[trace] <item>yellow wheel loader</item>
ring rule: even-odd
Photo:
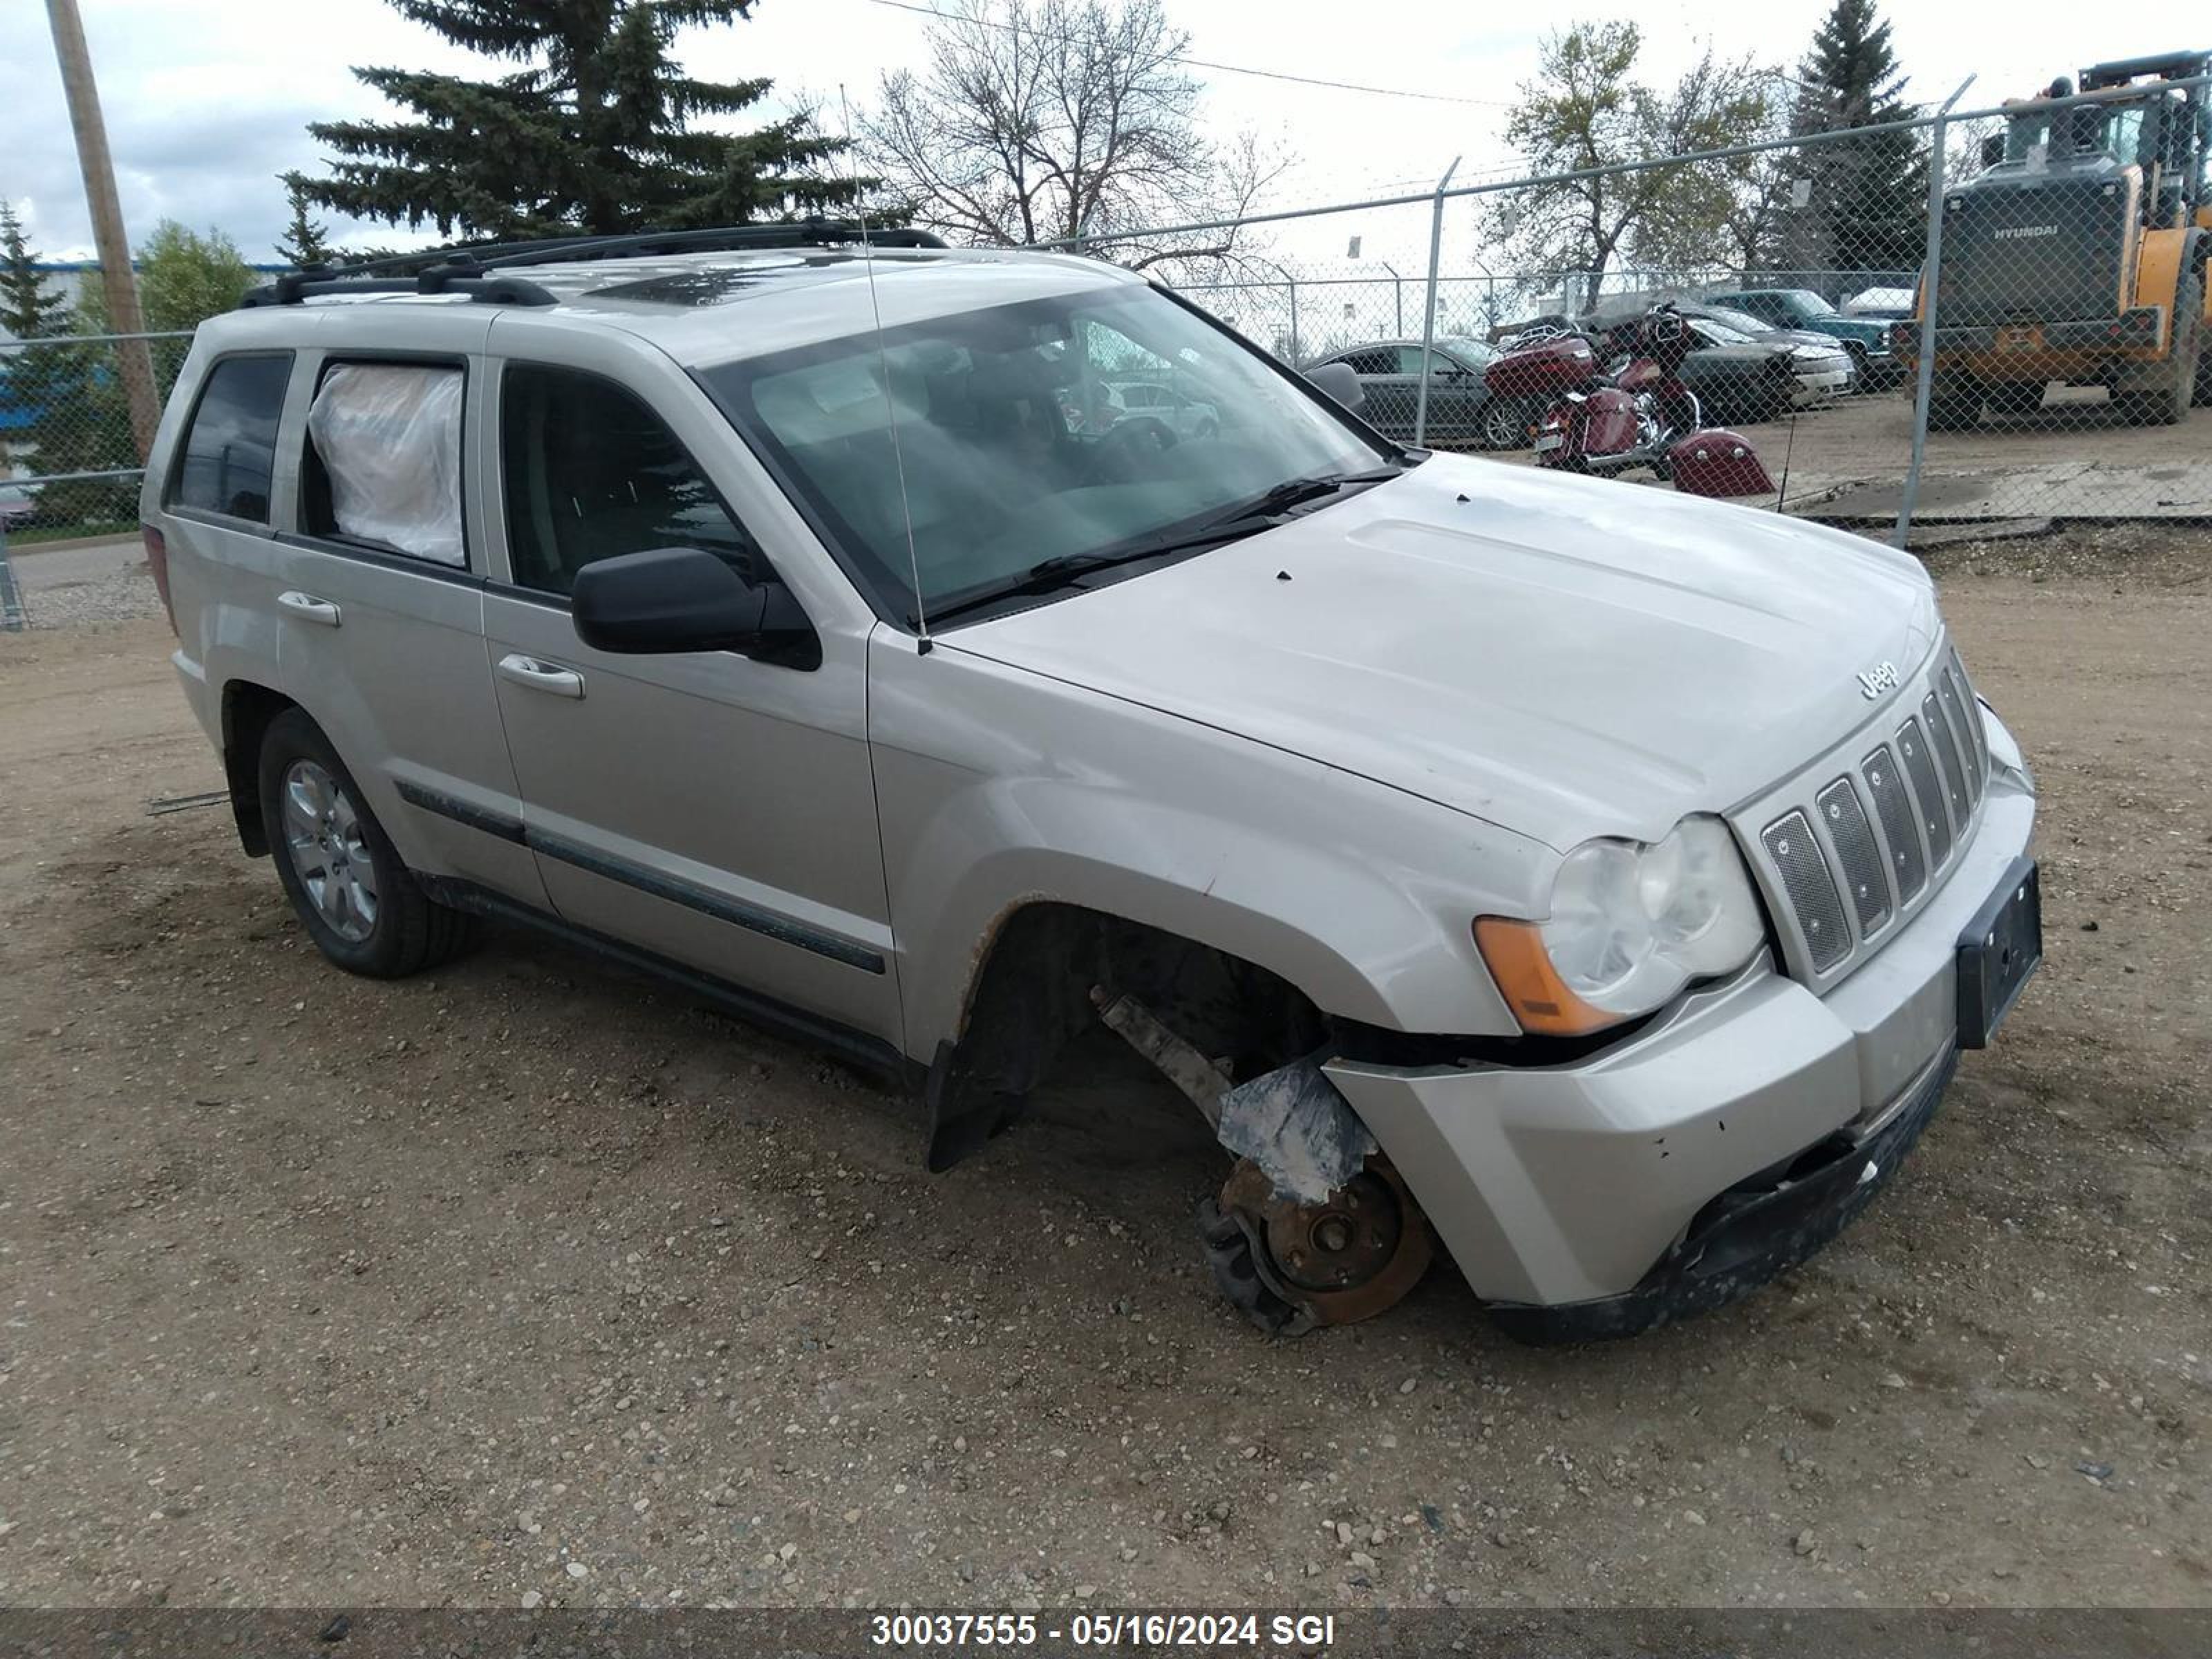
[[[2107,387],[2116,416],[2139,424],[2173,424],[2191,404],[2212,403],[2212,322],[2208,322],[2207,256],[2212,253],[2212,200],[2208,200],[2207,155],[2212,149],[2212,100],[2206,86],[2179,84],[2212,74],[2212,52],[2180,52],[2104,64],[2082,71],[2079,94],[2062,76],[2045,94],[2008,114],[2003,131],[1984,140],[1979,174],[1945,193],[1929,428],[1954,430],[1974,425],[1985,406],[2004,414],[2037,409],[2050,382]],[[1919,319],[1897,325],[1897,344],[1909,359],[1919,352]]]

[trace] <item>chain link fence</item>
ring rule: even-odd
[[[1536,443],[1573,392],[1595,392],[1602,380],[1502,383],[1497,364],[1550,336],[1589,341],[1595,374],[1615,380],[1632,359],[1629,327],[1664,301],[1687,331],[1679,372],[1705,425],[1738,429],[1762,458],[1773,486],[1759,504],[1896,539],[2086,520],[2212,518],[2212,322],[2206,319],[2206,258],[2212,251],[2212,78],[2176,60],[2119,65],[2067,95],[1617,167],[1437,187],[1431,191],[1088,240],[1085,252],[1203,230],[1239,232],[1227,258],[1156,266],[1194,301],[1300,368],[1342,362],[1361,380],[1369,418],[1391,436],[1515,464],[1613,470]],[[0,340],[0,545],[132,530],[142,442],[185,356],[189,333]],[[1115,389],[1121,405],[1202,427],[1172,383],[1133,379]],[[1682,427],[1680,408],[1631,384],[1637,445]],[[1667,487],[1664,444],[1620,477]]]
[[[136,531],[142,465],[131,398],[132,377],[143,374],[151,382],[151,407],[157,411],[181,368],[192,337],[190,331],[131,335],[61,336],[28,340],[0,339],[0,524],[12,544]]]
[[[1369,418],[1393,437],[1535,465],[1538,429],[1570,386],[1499,392],[1498,358],[1547,335],[1581,334],[1608,375],[1625,367],[1628,325],[1663,301],[1681,315],[1692,343],[1680,370],[1705,424],[1739,429],[1762,456],[1775,488],[1764,504],[1904,542],[2073,520],[2212,518],[2212,321],[2207,319],[2212,79],[2172,63],[2121,66],[2075,94],[1624,167],[1451,186],[1425,194],[1260,215],[1237,226],[1247,252],[1176,283],[1192,299],[1301,368],[1340,362],[1360,379]],[[1577,264],[1537,256],[1566,244],[1606,251]],[[1665,467],[1623,470],[1621,477],[1663,487]]]

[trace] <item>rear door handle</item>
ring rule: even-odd
[[[339,627],[341,619],[339,606],[303,592],[294,590],[282,592],[277,596],[277,603],[306,621],[332,628]]]
[[[583,698],[586,684],[580,672],[521,653],[511,653],[500,659],[496,671],[509,681],[538,691],[574,699]]]

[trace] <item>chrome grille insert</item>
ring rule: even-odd
[[[1982,765],[1975,743],[1975,723],[1969,720],[1966,708],[1962,702],[1955,674],[1948,666],[1936,680],[1937,694],[1955,735],[1964,775],[1966,809],[1969,813],[1978,802],[1982,782]]]
[[[1986,730],[1982,718],[1980,703],[1963,661],[1954,651],[1951,665],[1965,708],[1971,716],[1972,737],[1975,752],[1977,775],[1985,780],[1990,765]]]
[[[1793,811],[1768,827],[1762,834],[1762,842],[1781,877],[1814,970],[1823,972],[1848,956],[1852,945],[1850,933],[1826,861],[1803,811]]]
[[[1942,769],[1952,821],[1955,825],[1965,826],[1971,816],[1963,769],[1951,726],[1939,706],[1936,693],[1931,690],[1923,700],[1922,716]]]
[[[1863,939],[1876,934],[1891,920],[1890,885],[1879,847],[1851,779],[1839,776],[1814,798],[1821,823],[1833,846]]]
[[[1909,903],[1920,891],[1926,879],[1926,864],[1911,802],[1890,749],[1885,744],[1865,757],[1860,769],[1889,850],[1890,867],[1900,903]]]
[[[1951,845],[1950,826],[1935,763],[1917,720],[1909,718],[1897,732],[1895,741],[1916,805],[1916,812],[1924,835],[1931,868],[1940,868],[1948,857]]]

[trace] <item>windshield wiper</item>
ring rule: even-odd
[[[1044,593],[1074,586],[1080,576],[1248,535],[1267,527],[1273,520],[1241,514],[1236,521],[1224,521],[1184,534],[1116,551],[1059,555],[1040,561],[1019,576],[947,605],[930,608],[931,621],[948,620],[1004,599]]]
[[[1284,481],[1256,497],[1228,510],[1215,524],[1238,521],[1249,517],[1263,518],[1274,516],[1311,501],[1337,494],[1348,485],[1377,483],[1399,476],[1406,467],[1394,464],[1358,472],[1305,476]]]
[[[1116,549],[1054,556],[1039,562],[1016,578],[929,612],[933,620],[948,620],[1005,599],[1049,592],[1076,585],[1079,578],[1094,573],[1244,538],[1274,526],[1290,508],[1337,493],[1348,485],[1376,483],[1398,476],[1405,468],[1395,465],[1356,473],[1309,476],[1288,480],[1187,531],[1153,537]]]

